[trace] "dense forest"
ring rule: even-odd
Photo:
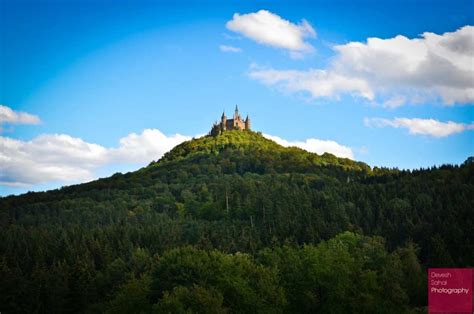
[[[137,171],[51,191],[0,198],[0,313],[349,313],[423,313],[426,309],[426,267],[474,267],[474,162],[409,171],[369,167],[364,163],[338,158],[330,154],[318,155],[296,148],[285,148],[253,131],[227,131],[217,136],[206,136],[183,143],[157,161]]]

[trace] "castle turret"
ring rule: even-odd
[[[248,115],[248,113],[245,121],[245,129],[250,130],[251,128],[251,124],[250,119]]]
[[[239,116],[238,106],[236,105],[234,116],[234,119],[237,120]]]
[[[227,118],[225,114],[225,111],[223,111],[221,118],[221,124],[222,130],[225,130],[226,128]]]

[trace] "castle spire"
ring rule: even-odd
[[[238,106],[236,105],[235,109],[234,118],[234,122],[235,124],[237,120],[240,119],[239,113],[238,110]]]
[[[251,128],[251,124],[250,119],[248,113],[246,119],[244,123],[245,125],[245,129],[250,130]]]

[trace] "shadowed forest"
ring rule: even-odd
[[[254,131],[225,131],[220,135],[197,138],[179,145],[161,159],[137,171],[57,190],[0,198],[0,312],[7,313],[379,313],[423,313],[426,306],[426,267],[472,267],[474,263],[474,163],[467,161],[462,165],[448,165],[412,171],[372,168],[365,164],[327,154],[321,156],[296,148],[284,148]]]

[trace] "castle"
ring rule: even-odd
[[[212,135],[217,135],[221,133],[226,130],[250,130],[251,128],[250,119],[248,115],[244,121],[240,115],[238,110],[238,106],[236,106],[234,114],[232,119],[228,119],[223,111],[220,122],[216,122],[214,123],[210,133]]]

